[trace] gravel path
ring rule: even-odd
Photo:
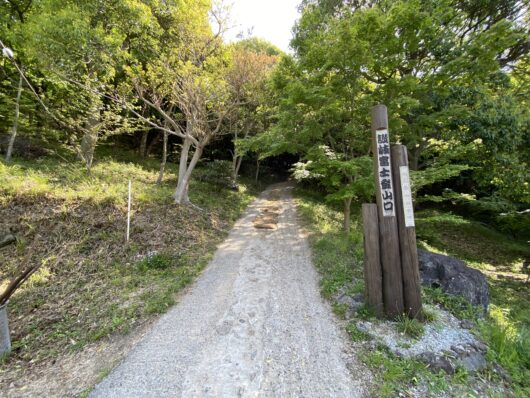
[[[323,302],[319,293],[317,275],[311,263],[308,244],[299,227],[288,184],[280,184],[271,187],[252,205],[237,223],[227,239],[218,249],[212,261],[188,294],[184,295],[178,304],[162,317],[152,330],[114,371],[95,388],[90,397],[320,397],[360,397],[366,395],[362,374],[353,374],[359,366],[348,352],[343,335],[334,321],[328,305]],[[253,222],[268,199],[272,199],[282,208],[277,230],[255,230]]]

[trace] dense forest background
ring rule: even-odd
[[[3,49],[0,101],[2,148],[7,162],[14,156],[36,156],[69,152],[85,164],[88,174],[97,158],[95,148],[102,143],[136,148],[139,156],[161,157],[160,182],[167,156],[181,165],[175,201],[188,202],[186,191],[194,167],[202,159],[231,161],[215,165],[235,181],[240,171],[255,173],[261,160],[268,158],[276,173],[286,177],[292,165],[295,178],[320,186],[331,202],[342,202],[347,213],[353,200],[369,200],[373,190],[370,175],[369,115],[372,105],[384,102],[389,108],[392,139],[407,145],[418,203],[448,203],[516,235],[524,232],[528,217],[520,214],[530,203],[529,170],[529,71],[528,4],[524,1],[302,1],[302,16],[294,28],[293,55],[285,54],[270,44],[252,37],[231,45],[223,42],[223,33],[231,26],[226,7],[206,1],[95,1],[79,2],[15,0],[1,3],[0,35]]]

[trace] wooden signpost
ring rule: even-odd
[[[421,318],[421,296],[414,224],[414,219],[406,150],[402,145],[391,146],[388,125],[387,108],[383,105],[378,105],[372,109],[372,144],[374,156],[374,173],[376,185],[376,204],[363,204],[363,214],[365,258],[365,281],[367,302],[380,317],[383,313],[389,318],[394,318],[405,313],[410,317]]]

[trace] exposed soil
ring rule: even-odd
[[[140,341],[153,324],[153,319],[139,326],[131,333],[127,335],[121,335],[117,334],[100,342],[87,345],[82,351],[65,353],[51,361],[44,361],[25,369],[19,369],[20,380],[12,377],[2,382],[2,397],[22,397],[26,398],[37,397],[78,397],[88,391],[108,373],[130,351],[132,347]],[[15,372],[10,372],[4,376],[13,376]]]
[[[255,228],[260,229],[268,229],[273,230],[277,229],[278,220],[281,213],[281,206],[277,205],[275,201],[267,200],[259,210],[259,214],[255,218],[253,222]]]

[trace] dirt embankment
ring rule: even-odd
[[[42,263],[41,269],[10,300],[8,312],[14,352],[0,366],[0,396],[41,396],[73,396],[92,384],[101,372],[114,363],[143,332],[143,327],[153,319],[152,313],[162,313],[172,302],[174,294],[199,272],[203,259],[224,236],[231,222],[216,213],[202,212],[168,203],[142,204],[134,207],[130,243],[125,245],[126,207],[110,203],[99,203],[83,200],[67,200],[42,195],[38,196],[13,196],[0,202],[0,235],[12,229],[19,239],[19,244],[0,249],[0,286],[5,287],[7,281],[28,265]],[[147,255],[163,254],[153,266],[147,263],[147,270],[138,268],[138,262]]]

